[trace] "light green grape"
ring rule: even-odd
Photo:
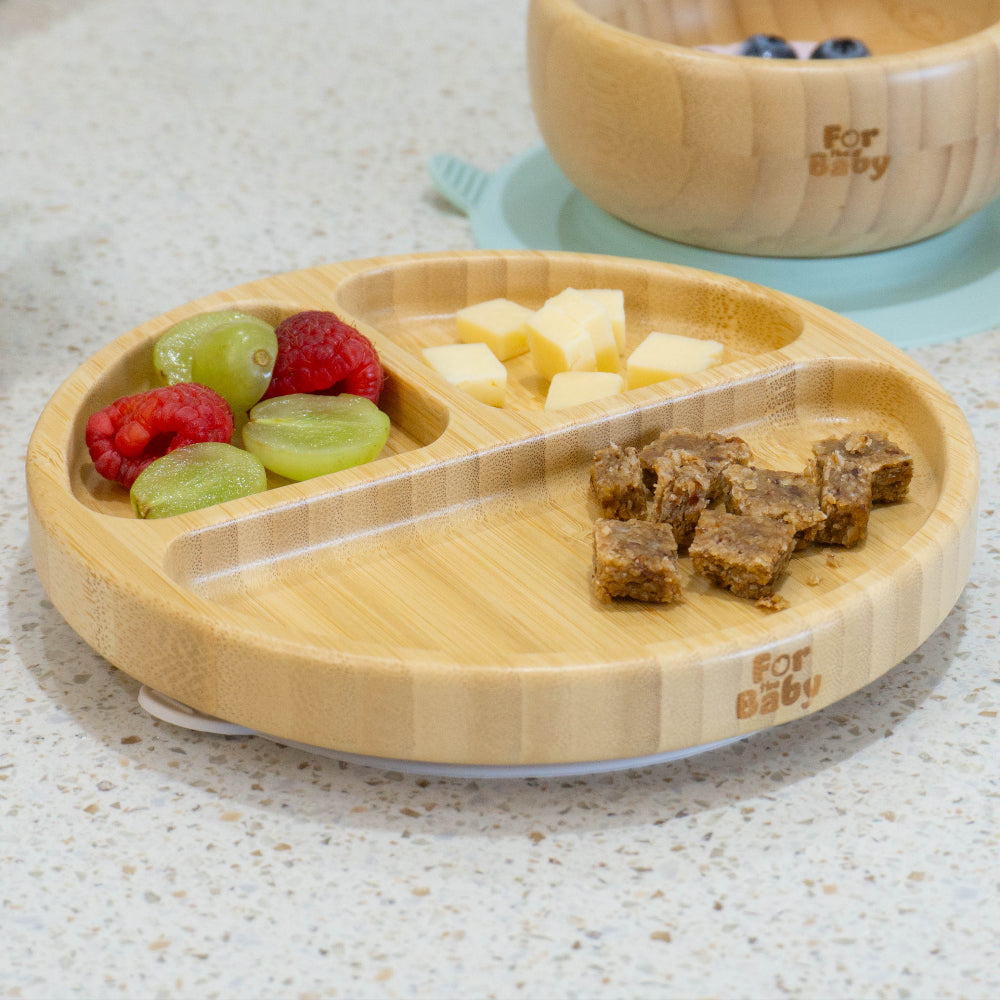
[[[226,323],[238,320],[257,320],[251,314],[236,310],[222,310],[192,316],[168,328],[156,341],[153,351],[153,361],[161,384],[168,385],[192,381],[192,357],[194,346],[205,334]]]
[[[136,479],[131,488],[130,498],[133,509],[139,518],[162,518],[195,510],[263,491],[267,488],[266,470],[255,456],[234,446],[219,442],[202,442],[179,448],[153,461]]]
[[[333,395],[291,394],[262,401],[250,410],[249,421],[243,429],[243,442],[246,449],[257,456],[268,469],[289,479],[302,480],[362,464],[376,458],[387,442],[390,430],[390,418],[368,399],[348,394]]]
[[[226,399],[235,414],[242,414],[261,398],[269,385],[278,351],[278,344],[273,327],[261,320],[250,317],[226,323],[202,335],[193,346],[191,370],[191,379],[216,391]]]

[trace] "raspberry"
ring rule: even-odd
[[[171,451],[192,443],[210,441],[229,443],[233,432],[233,417],[229,406],[221,396],[207,387],[192,383],[179,383],[119,399],[90,417],[86,426],[85,440],[96,469],[102,476],[130,488],[137,477],[153,460]]]
[[[384,372],[374,347],[366,337],[331,313],[320,311],[305,311],[285,319],[275,330],[278,343],[278,353],[271,381],[264,398],[300,393],[317,393],[333,395],[344,393],[365,397],[377,404],[384,381]]]

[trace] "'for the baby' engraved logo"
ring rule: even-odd
[[[809,660],[812,650],[809,646],[798,649],[791,654],[778,654],[762,653],[755,657],[753,663],[753,680],[756,687],[739,692],[736,701],[736,714],[739,719],[748,719],[758,714],[767,715],[776,712],[780,705],[791,706],[800,703],[800,708],[808,709],[819,690],[822,678],[820,674],[801,675]]]
[[[839,124],[826,125],[823,131],[823,150],[810,154],[809,169],[812,176],[846,176],[852,173],[868,175],[873,182],[883,178],[891,162],[891,156],[887,154],[875,155],[871,149],[873,141],[881,132],[876,128],[859,129],[849,128],[845,129]]]

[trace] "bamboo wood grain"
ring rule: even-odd
[[[468,764],[541,764],[642,756],[692,746],[800,718],[845,696],[891,668],[929,636],[955,603],[968,575],[974,544],[978,457],[967,424],[948,394],[902,352],[842,317],[787,295],[683,267],[577,254],[487,251],[404,256],[335,264],[253,282],[176,309],[120,337],[83,365],[54,395],[38,421],[26,457],[31,536],[36,568],[53,603],[89,645],[130,676],[198,710],[289,740],[365,755]],[[394,426],[386,452],[368,465],[298,484],[276,480],[266,493],[158,522],[133,520],[125,491],[96,477],[82,440],[86,418],[115,397],[152,386],[151,348],[158,334],[184,316],[235,305],[274,321],[302,308],[331,308],[373,338],[388,372],[384,404]],[[685,603],[672,607],[596,601],[590,588],[591,528],[597,513],[588,488],[592,453],[610,442],[641,445],[670,425],[737,432],[751,443],[758,463],[796,469],[805,465],[812,440],[848,430],[881,429],[914,454],[916,473],[907,502],[874,510],[867,543],[851,551],[812,549],[796,556],[780,591],[791,607],[773,615],[706,585],[684,565]],[[455,340],[455,309],[500,294],[533,306],[568,286],[624,289],[630,349],[654,328],[723,340],[724,362],[714,369],[560,412],[541,409],[544,390],[523,358],[512,364],[509,406],[494,410],[448,387],[419,360],[419,347]]]
[[[854,254],[904,245],[945,230],[989,204],[1000,191],[1000,2],[996,0],[851,0],[778,0],[768,3],[704,0],[532,0],[528,17],[528,67],[533,108],[542,135],[555,162],[581,192],[610,213],[641,228],[676,241],[728,252],[795,257]],[[749,58],[704,51],[695,46],[736,44],[754,32],[777,34],[789,40],[818,42],[840,34],[863,39],[875,55],[871,58],[824,61]]]

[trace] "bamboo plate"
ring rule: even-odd
[[[725,740],[802,717],[836,701],[887,671],[926,639],[951,609],[967,579],[974,547],[978,455],[964,416],[940,386],[901,351],[841,316],[783,293],[678,265],[566,253],[480,251],[391,257],[335,264],[245,284],[156,317],[107,346],[70,377],[43,410],[29,445],[27,471],[31,536],[36,567],[54,605],[97,652],[145,685],[197,711],[299,744],[373,757],[472,765],[521,766],[647,757]],[[394,426],[385,452],[368,465],[297,484],[277,481],[263,494],[157,522],[132,519],[126,491],[98,479],[82,441],[87,416],[119,396],[152,386],[151,344],[167,326],[194,313],[237,306],[273,321],[303,308],[333,309],[373,339],[388,372],[382,404]],[[593,519],[588,470],[594,451],[610,443],[642,444],[670,425],[737,432],[749,440],[759,464],[801,469],[813,440],[852,429],[882,429],[914,455],[915,475],[907,502],[874,510],[867,542],[852,551],[810,549],[795,557],[779,592],[791,606],[772,614],[706,585],[685,567],[685,602],[675,606],[596,602],[590,587]],[[507,407],[489,408],[452,389],[420,362],[419,347],[454,340],[454,311],[469,303],[503,294],[530,306],[569,286],[624,289],[631,347],[656,328],[718,338],[727,346],[722,364],[696,377],[677,379],[564,411],[542,410],[544,388],[525,357],[511,362]]]

